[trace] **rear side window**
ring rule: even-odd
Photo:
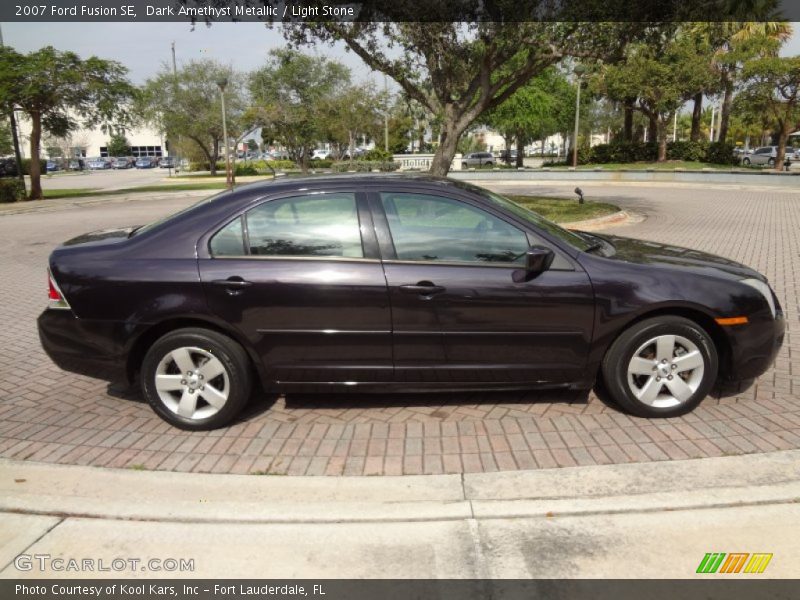
[[[212,256],[218,257],[223,256],[241,256],[246,254],[242,222],[241,216],[227,225],[214,235],[210,243],[210,249]]]
[[[266,202],[246,213],[246,220],[250,254],[262,256],[324,257],[364,258],[355,194],[350,192],[299,196]]]

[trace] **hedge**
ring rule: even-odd
[[[373,170],[378,170],[384,172],[397,171],[400,167],[400,163],[391,161],[376,161],[358,160],[352,162],[346,161],[333,163],[331,168],[335,172],[346,172],[350,171],[365,172],[369,172]]]
[[[0,203],[9,203],[23,200],[25,195],[25,191],[21,182],[17,178],[13,179],[0,179]]]
[[[578,148],[578,164],[584,164],[628,163],[637,162],[655,162],[658,157],[658,145],[654,142],[628,142],[617,141],[607,144],[602,144],[589,148]],[[714,164],[733,165],[737,164],[738,160],[733,151],[734,145],[727,143],[701,141],[697,142],[687,141],[667,142],[667,159],[692,162],[705,162]]]
[[[16,161],[13,158],[11,159],[3,159],[0,171],[0,177],[17,177]],[[22,164],[23,174],[30,175],[30,169],[31,159],[27,158],[22,158]],[[47,172],[46,167],[47,161],[44,159],[40,159],[40,173],[44,176]]]

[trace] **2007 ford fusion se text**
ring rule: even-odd
[[[221,193],[150,225],[88,233],[63,243],[49,258],[49,306],[37,320],[42,346],[62,369],[110,380],[139,381],[143,395],[160,417],[183,429],[210,429],[228,424],[257,392],[418,391],[560,388],[588,390],[597,385],[624,412],[644,417],[673,417],[695,409],[719,379],[744,381],[768,370],[783,341],[785,325],[780,303],[763,275],[741,264],[689,249],[620,237],[565,230],[501,196],[466,183],[435,177],[344,175],[256,183]]]

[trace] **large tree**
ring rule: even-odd
[[[322,99],[320,106],[321,127],[325,134],[325,139],[337,148],[339,156],[344,156],[345,150],[352,161],[357,141],[367,137],[374,139],[383,135],[383,117],[384,99],[368,84],[359,84],[345,87],[334,92],[333,95]]]
[[[648,118],[658,144],[658,161],[666,161],[667,128],[677,110],[700,90],[705,89],[712,76],[705,55],[703,40],[689,31],[677,31],[672,24],[662,27],[660,39],[651,39],[647,44],[641,43],[629,45],[625,62],[610,66],[604,71],[603,82],[606,92],[611,98],[622,99],[637,96],[635,108]]]
[[[467,22],[364,22],[308,22],[284,24],[285,36],[294,44],[342,41],[369,66],[392,77],[408,97],[417,101],[431,113],[441,118],[440,142],[432,162],[431,172],[440,175],[447,174],[456,151],[459,137],[484,113],[500,105],[535,76],[568,56],[614,58],[629,39],[644,29],[641,23],[522,22],[499,18],[495,21],[478,20]],[[436,11],[440,4],[426,6],[427,11]]]
[[[129,123],[131,116],[128,106],[136,92],[126,78],[127,69],[117,62],[105,60],[93,56],[85,60],[71,52],[61,52],[49,46],[28,54],[21,54],[7,47],[0,48],[0,103],[5,111],[17,109],[25,113],[31,124],[30,141],[30,199],[42,199],[40,160],[42,134],[47,133],[61,138],[81,127],[93,127],[103,122],[114,122],[124,126]]]
[[[542,140],[552,134],[564,131],[564,123],[574,117],[574,96],[564,75],[554,68],[550,68],[531,80],[519,89],[505,101],[487,113],[482,120],[502,135],[506,141],[506,146],[509,150],[512,141],[516,144],[517,150],[516,166],[523,166],[524,146],[534,140]]]
[[[269,142],[277,142],[284,146],[292,159],[297,161],[304,173],[308,170],[308,161],[316,144],[326,139],[328,131],[325,116],[331,98],[342,89],[349,87],[350,79],[349,69],[340,63],[318,56],[307,55],[290,49],[276,49],[271,52],[267,65],[251,74],[249,88],[254,100],[254,109],[249,113],[262,128],[262,137]]]
[[[708,22],[695,24],[692,28],[705,38],[712,52],[711,65],[716,77],[712,84],[711,89],[719,91],[722,97],[718,134],[718,140],[724,143],[727,139],[733,98],[736,87],[740,84],[744,66],[747,61],[767,56],[777,56],[780,45],[792,35],[792,28],[789,23],[776,21],[758,22]]]
[[[228,66],[209,59],[188,62],[179,69],[176,77],[171,69],[164,67],[156,77],[147,81],[141,95],[140,109],[146,121],[159,130],[170,140],[178,139],[190,140],[199,153],[209,164],[211,174],[216,176],[216,166],[223,141],[222,103],[219,81],[226,80],[225,93],[226,118],[229,140],[235,140],[245,129],[244,113],[246,108],[245,77],[241,74],[233,71]]]
[[[743,73],[747,83],[737,100],[751,107],[753,111],[764,115],[772,122],[778,141],[778,149],[775,168],[780,170],[783,164],[788,136],[800,122],[800,56],[788,57],[776,57],[772,56],[752,61],[746,64]]]

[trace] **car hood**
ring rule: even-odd
[[[598,236],[614,245],[616,252],[610,259],[633,263],[660,266],[686,268],[697,272],[722,273],[739,278],[754,278],[759,280],[766,281],[765,277],[753,269],[742,264],[719,256],[700,251],[677,246],[648,241],[616,236],[603,235]]]

